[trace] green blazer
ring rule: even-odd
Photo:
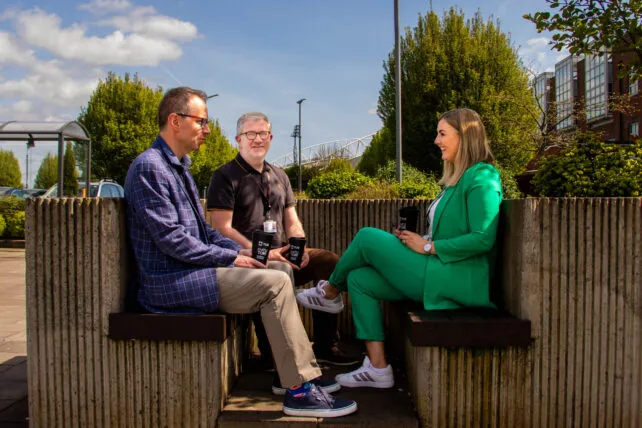
[[[425,268],[424,305],[425,309],[451,309],[468,306],[494,307],[489,298],[489,285],[491,272],[494,262],[494,253],[502,192],[499,173],[496,168],[489,164],[481,162],[469,167],[455,186],[446,188],[435,210],[432,232],[436,256],[429,256]]]

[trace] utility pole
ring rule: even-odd
[[[301,129],[302,131],[301,124],[301,106],[305,98],[300,99],[296,102],[299,106],[298,112],[299,114],[298,134],[299,136],[299,149],[298,164],[299,168],[298,185],[298,191],[302,193],[302,175],[301,152],[301,147],[302,143],[301,142],[302,134]]]

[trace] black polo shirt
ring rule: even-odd
[[[252,240],[252,232],[263,227],[266,196],[269,195],[270,207],[269,211],[270,219],[275,220],[277,225],[277,232],[273,241],[273,248],[282,246],[284,233],[283,222],[284,208],[296,205],[289,179],[283,170],[265,162],[264,170],[260,173],[250,165],[238,154],[233,160],[214,171],[208,190],[207,201],[207,210],[226,210],[233,211],[232,226],[248,239]],[[269,183],[269,192],[266,190]]]

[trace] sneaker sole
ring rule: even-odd
[[[352,366],[360,363],[362,361],[358,360],[355,360],[351,362],[338,362],[322,358],[316,358],[317,363],[321,363],[336,366]]]
[[[341,389],[341,385],[338,382],[334,384],[329,386],[323,387],[318,387],[328,393],[333,393],[338,391]],[[286,388],[281,388],[273,386],[272,387],[272,391],[273,395],[282,396],[284,396],[286,392]]]
[[[353,413],[357,411],[357,403],[354,403],[349,406],[343,408],[337,409],[296,409],[283,406],[283,413],[289,416],[306,417],[312,417],[329,418],[345,416]]]
[[[305,308],[312,309],[313,311],[317,311],[326,312],[330,314],[337,314],[345,309],[345,304],[338,307],[320,306],[312,305],[306,301],[300,300],[303,298],[299,297],[304,291],[302,290],[296,293],[296,299],[297,303]]]
[[[339,380],[337,380],[341,387],[350,388],[356,388],[367,387],[371,388],[386,389],[394,387],[394,380],[390,382],[376,382],[364,381],[357,384],[347,384],[343,383]]]
[[[297,297],[297,301],[300,305],[304,307],[312,310],[316,310],[324,312],[333,314],[337,314],[343,311],[345,306],[338,307],[332,307],[318,306],[310,305],[309,303],[302,301]]]

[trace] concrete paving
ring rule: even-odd
[[[0,253],[0,428],[28,427],[27,374],[26,318],[25,281],[25,249],[13,249],[1,248]]]

